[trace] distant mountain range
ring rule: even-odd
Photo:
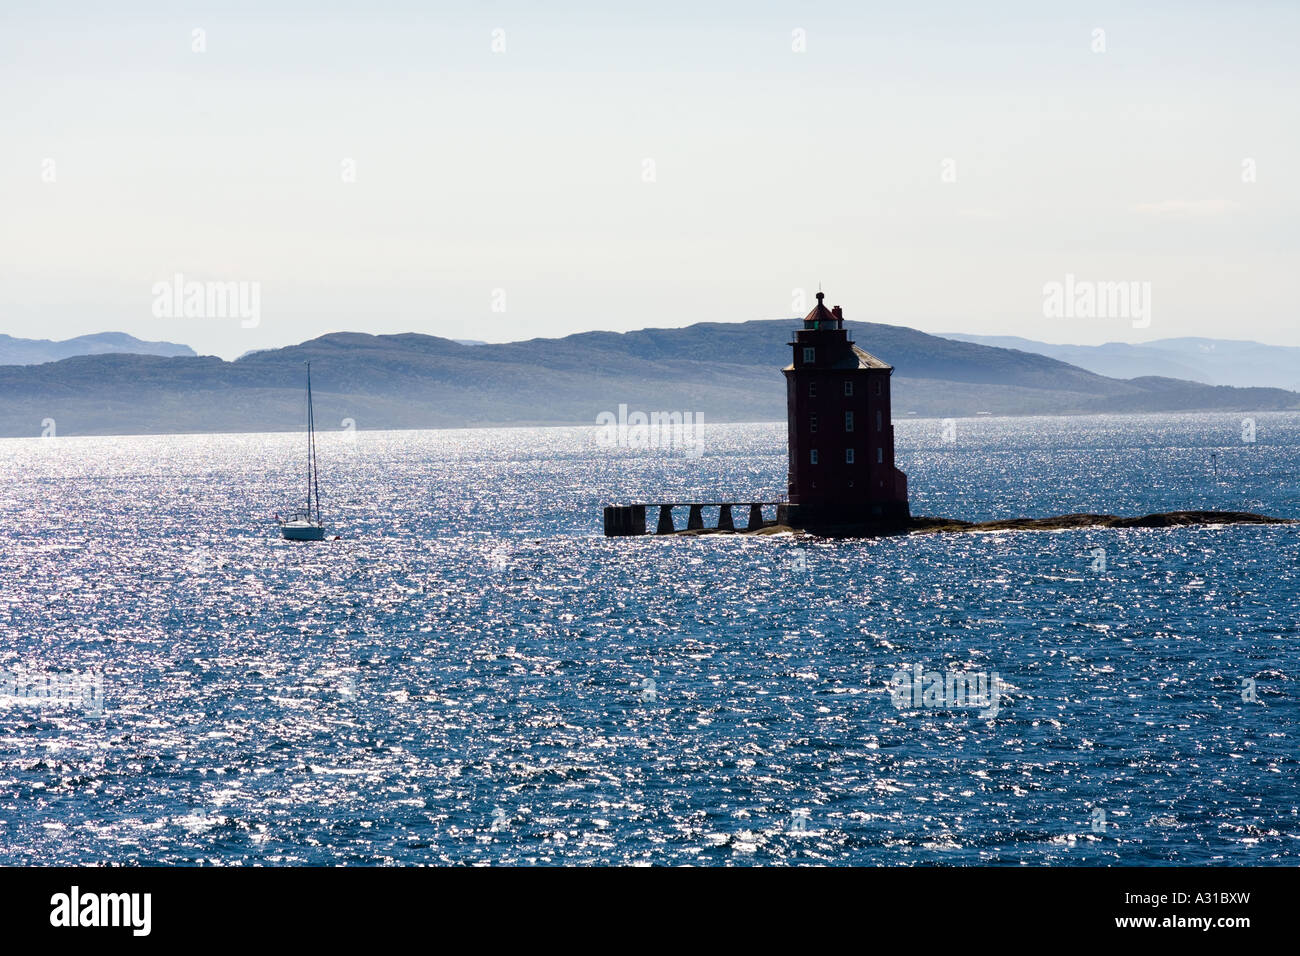
[[[106,332],[81,336],[60,341],[18,338],[0,334],[0,365],[31,365],[57,361],[74,356],[104,354],[132,354],[166,356],[196,356],[195,352],[189,346],[166,342],[143,341],[122,332]]]
[[[81,356],[41,365],[0,367],[0,435],[40,435],[44,418],[55,419],[58,434],[294,430],[304,421],[303,363],[311,360],[318,426],[327,429],[349,417],[362,429],[543,424],[594,424],[598,415],[626,403],[633,410],[702,413],[706,422],[780,420],[785,417],[785,385],[779,369],[790,361],[789,339],[797,318],[615,333],[597,332],[503,344],[466,345],[429,335],[333,333],[291,347],[251,352],[230,363],[215,357],[164,357],[117,354]],[[1195,410],[1246,411],[1300,408],[1300,394],[1279,389],[1218,387],[1165,377],[1111,378],[1042,355],[944,338],[897,326],[846,322],[857,344],[894,365],[894,417],[1148,412]]]
[[[1266,386],[1300,390],[1300,348],[1268,345],[1247,341],[1187,337],[1163,339],[1141,344],[1109,343],[1100,346],[1056,345],[1013,336],[945,334],[947,338],[1045,355],[1106,376],[1125,378],[1153,375],[1185,379],[1212,385]]]

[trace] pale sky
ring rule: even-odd
[[[1000,334],[1083,344],[1195,335],[1300,345],[1300,55],[1300,3],[878,3],[658,3],[140,2],[43,4],[6,0],[0,11],[0,333],[50,339],[112,329],[228,357],[336,331],[411,332],[494,341],[789,316],[821,285],[850,318],[941,331]],[[1070,274],[1079,281],[1151,283],[1151,324],[1138,330],[1126,317],[1045,318],[1043,286]],[[157,317],[152,286],[180,273],[190,280],[260,283],[260,319],[252,329],[233,316]]]

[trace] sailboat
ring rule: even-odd
[[[319,541],[324,539],[325,534],[321,516],[316,459],[316,447],[310,373],[310,363],[307,363],[307,498],[305,511],[295,512],[289,520],[281,522],[281,532],[285,539],[299,541]]]

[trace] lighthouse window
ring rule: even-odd
[[[854,430],[854,413],[851,411],[845,411],[845,432],[851,432]]]
[[[855,451],[852,447],[845,449],[845,460],[846,464],[855,464]]]
[[[883,463],[883,448],[878,446],[877,453],[877,463]]]
[[[854,394],[853,383],[850,379],[844,382],[844,394],[846,397],[850,397]]]
[[[816,433],[818,429],[818,417],[814,415],[810,417],[810,433]]]
[[[810,462],[813,466],[818,464],[818,449],[810,449]]]
[[[876,410],[876,427],[878,432],[882,430],[882,414],[880,410]]]
[[[815,362],[815,348],[811,347],[805,347],[803,351],[803,361],[806,363],[811,363]]]
[[[811,398],[817,398],[817,391],[816,382],[809,382],[808,396]]]

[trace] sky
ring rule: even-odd
[[[1272,3],[672,3],[135,2],[46,4],[7,0],[0,9],[0,333],[55,340],[105,330],[182,343],[227,358],[336,331],[409,332],[491,341],[794,316],[807,311],[819,284],[848,317],[941,332],[1000,334],[1082,344],[1202,335],[1300,346],[1300,56],[1300,3]],[[1050,310],[1048,289],[1123,283],[1135,296],[1124,308]],[[168,301],[177,276],[201,291],[192,308]],[[208,284],[239,283],[244,300],[207,296]]]

